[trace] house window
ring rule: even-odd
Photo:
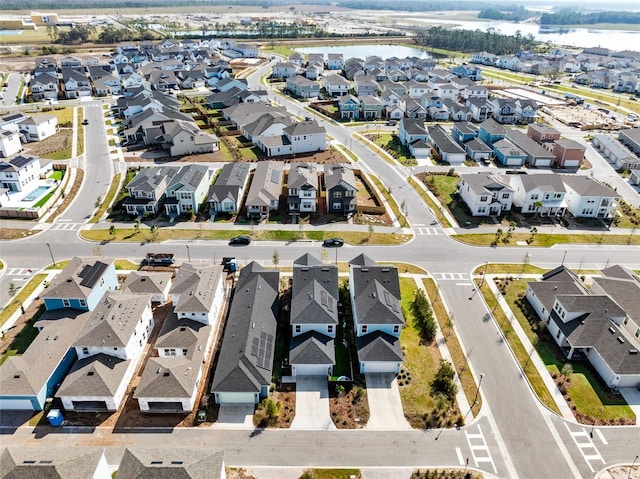
[[[189,350],[185,349],[182,349],[182,353],[184,357],[185,356],[187,355],[187,351]]]
[[[479,207],[478,208],[478,213],[482,213],[486,212],[486,208],[485,206],[481,206]]]
[[[367,333],[368,325],[362,325],[361,328],[362,333],[365,334]]]
[[[329,333],[333,333],[333,325],[328,325],[327,328],[327,332]]]
[[[508,199],[510,196],[510,194],[508,193],[503,193],[502,196],[503,199]]]
[[[301,331],[301,325],[295,325],[295,331],[296,333],[300,333]]]
[[[165,351],[165,356],[176,356],[176,352],[175,349],[171,348],[165,348],[164,353]]]
[[[486,196],[481,196],[480,198],[480,202],[486,202],[488,199],[488,197]]]
[[[355,190],[347,190],[345,193],[345,197],[355,197]]]
[[[530,198],[532,199],[530,200],[538,200],[539,196],[538,194],[532,194]]]
[[[82,299],[79,300],[80,306],[85,307],[87,306],[86,300]]]
[[[559,337],[560,339],[561,332],[559,329],[556,335],[557,340]]]
[[[62,300],[63,302],[63,306],[66,307],[70,307],[70,303],[69,299],[64,299]]]
[[[342,192],[340,191],[334,191],[333,196],[335,198],[342,198]]]
[[[550,198],[550,194],[545,194],[544,199],[547,200]]]
[[[332,209],[335,210],[340,210],[342,206],[341,203],[336,202],[332,204],[334,205],[333,206]]]
[[[560,193],[556,193],[555,195],[554,193],[554,198],[557,199],[561,198],[562,195]]]
[[[400,326],[398,325],[394,325],[393,330],[394,333],[396,334],[400,332]]]
[[[83,347],[82,349],[82,353],[86,355],[87,354],[89,353],[88,347]]]

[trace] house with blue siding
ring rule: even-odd
[[[478,127],[471,123],[467,121],[455,122],[452,131],[451,136],[458,144],[462,145],[478,136]]]
[[[360,366],[360,373],[398,373],[403,361],[403,356],[399,339],[402,328],[405,322],[400,303],[401,298],[397,268],[387,265],[379,265],[373,260],[362,253],[349,262],[349,285],[358,355]]]
[[[481,122],[478,133],[478,138],[488,144],[492,144],[499,140],[504,139],[506,134],[504,127],[491,118]]]
[[[94,309],[105,292],[117,289],[118,283],[113,259],[102,258],[98,259],[94,258],[84,259],[75,256],[63,271],[56,276],[42,296],[47,311],[68,308],[85,311],[90,311]]]
[[[339,111],[340,111],[340,119],[359,119],[360,100],[354,96],[350,94],[343,96],[338,100]]]
[[[502,139],[493,144],[493,148],[496,161],[505,166],[522,166],[527,158],[527,154],[522,150],[508,140]]]
[[[39,411],[43,410],[47,398],[53,397],[55,391],[77,358],[73,345],[78,333],[83,327],[90,313],[80,313],[74,317],[68,317],[60,315],[55,319],[39,320],[34,326],[40,331],[23,355],[10,356],[0,368],[0,410],[26,410]]]

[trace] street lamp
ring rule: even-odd
[[[50,244],[47,242],[46,244],[48,248],[51,258],[52,262],[55,268],[56,264],[56,263],[53,256]]]
[[[479,392],[481,385],[482,379],[484,378],[484,374],[482,373],[480,373],[479,378],[480,378],[478,383],[476,392],[473,403],[471,407],[475,406],[476,403],[478,398]]]
[[[563,256],[562,263],[560,264],[564,265],[564,262],[567,254],[567,250],[565,250]]]
[[[631,474],[633,467],[634,469],[635,464],[640,456],[638,455],[636,455],[631,465],[628,470],[628,474],[627,479],[631,479]]]
[[[185,245],[186,247],[187,252],[188,256],[188,262],[190,263],[191,261],[189,247],[189,245]]]
[[[485,267],[482,274],[481,282],[479,288],[482,288],[484,284],[486,273],[486,272],[488,265],[488,261],[485,262]]]

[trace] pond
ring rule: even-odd
[[[365,60],[367,56],[372,56],[376,55],[384,59],[392,57],[404,58],[409,57],[427,58],[431,56],[429,53],[421,49],[403,45],[391,44],[377,44],[373,45],[357,45],[335,46],[324,46],[297,48],[293,50],[304,54],[313,53],[324,53],[326,58],[326,54],[333,53],[342,54],[345,60],[352,57],[357,57]]]

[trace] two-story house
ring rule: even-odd
[[[54,135],[58,132],[58,120],[55,115],[43,114],[38,114],[22,120],[18,125],[19,130],[28,142],[41,141]]]
[[[278,79],[282,79],[282,80],[296,76],[298,67],[295,63],[287,62],[280,62],[273,65],[272,71],[272,77]]]
[[[36,182],[39,178],[41,169],[40,162],[37,158],[19,155],[8,160],[0,161],[0,188],[6,188],[9,193],[17,192],[28,191],[36,185]]]
[[[408,146],[417,141],[420,140],[427,142],[428,136],[423,120],[404,118],[400,122],[398,132],[398,139],[402,145]]]
[[[602,219],[611,219],[615,217],[618,206],[622,197],[611,188],[599,182],[591,176],[573,175],[561,175],[563,183],[566,189],[566,193],[565,198],[568,210],[576,217],[590,217]]]
[[[427,127],[427,132],[428,134],[427,141],[432,147],[435,153],[442,161],[452,165],[462,165],[466,158],[466,153],[452,138],[444,129],[441,125],[437,124]]]
[[[479,97],[470,97],[466,99],[466,106],[468,106],[470,110],[472,119],[477,122],[483,122],[488,119],[492,117],[494,110],[494,105],[487,98]]]
[[[326,190],[327,211],[329,214],[348,215],[355,212],[357,201],[357,185],[355,175],[352,169],[345,165],[337,163],[324,164],[324,182]]]
[[[58,100],[59,96],[57,73],[55,71],[51,73],[42,73],[35,76],[31,79],[29,85],[34,101],[53,100]]]
[[[126,187],[129,196],[125,200],[123,204],[128,214],[133,215],[147,214],[156,215],[162,206],[166,195],[166,188],[178,171],[178,168],[170,167],[153,167],[141,169]]]
[[[405,323],[400,302],[401,298],[397,268],[389,265],[379,265],[373,260],[362,253],[349,262],[349,290],[351,301],[359,364],[361,374],[374,373],[399,373],[403,360],[403,356],[399,339],[401,331]]]
[[[306,254],[294,261],[293,271],[290,316],[291,336],[289,358],[293,376],[324,376],[331,375],[335,361],[335,349],[334,342],[338,325],[338,268],[334,265],[326,265],[310,254]]]
[[[19,132],[11,130],[0,129],[0,157],[6,158],[12,156],[17,153],[19,153],[22,149]]]
[[[349,93],[350,87],[350,82],[343,77],[336,74],[332,74],[324,77],[324,87],[328,95],[332,97],[336,97],[346,95]]]
[[[282,188],[284,172],[284,167],[281,162],[271,161],[262,161],[257,164],[245,203],[248,217],[256,217],[260,219],[267,218],[271,211],[277,211],[279,207],[279,200]]]
[[[213,172],[207,166],[201,165],[189,165],[183,167],[175,174],[167,185],[166,192],[166,197],[164,203],[166,213],[168,216],[192,212],[197,214],[201,206],[207,198],[208,190],[211,183]]]
[[[552,148],[552,152],[554,156],[554,161],[557,166],[564,168],[568,168],[579,169],[583,162],[586,149],[587,148],[574,140],[566,139],[558,139],[553,142]]]
[[[517,110],[517,105],[515,100],[509,99],[499,98],[495,98],[491,101],[494,107],[493,117],[500,123],[503,124],[513,124],[517,123],[518,119]]]
[[[169,298],[170,289],[172,284],[172,278],[173,274],[168,272],[148,271],[133,271],[127,275],[124,283],[122,287],[122,292],[130,294],[142,294],[149,295],[152,303],[165,304]]]
[[[340,97],[338,101],[338,107],[340,114],[340,119],[345,120],[358,119],[360,112],[360,100],[351,94],[347,94]]]
[[[359,75],[354,81],[354,87],[356,95],[359,97],[366,95],[378,96],[377,95],[379,87],[374,77],[366,75]]]
[[[283,129],[284,136],[291,146],[292,153],[296,154],[307,153],[312,153],[324,151],[326,147],[326,132],[324,127],[320,126],[316,120],[312,119],[297,122]]]
[[[496,216],[501,214],[506,211],[510,211],[513,203],[514,191],[509,185],[509,180],[505,176],[493,173],[481,173],[479,174],[463,174],[457,186],[458,192],[461,198],[468,206],[473,216]]]
[[[74,257],[62,271],[52,281],[42,296],[46,310],[50,311],[65,308],[69,308],[84,311],[91,311],[96,308],[105,292],[119,288],[113,260],[89,258],[85,259]]]
[[[319,186],[317,166],[312,163],[291,163],[288,175],[287,185],[288,195],[287,200],[288,208],[290,213],[315,213],[317,206],[317,199],[319,191]]]
[[[207,201],[211,210],[216,213],[237,213],[240,208],[240,203],[244,195],[249,176],[249,164],[242,162],[226,163],[217,177],[215,184],[209,187],[208,197]]]
[[[84,68],[63,68],[61,73],[62,77],[62,83],[64,88],[65,99],[71,99],[91,96],[92,90],[89,80],[84,71]]]
[[[511,129],[506,130],[506,138],[526,154],[525,162],[528,166],[539,167],[550,167],[553,163],[555,159],[554,154],[529,137],[519,130]]]
[[[496,122],[492,117],[480,123],[478,133],[478,138],[488,144],[492,144],[500,140],[505,138],[506,131],[504,127]]]
[[[320,88],[319,83],[300,75],[296,75],[291,77],[287,78],[286,83],[287,89],[291,95],[301,98],[315,98],[319,96]]]
[[[548,125],[544,124],[533,123],[527,126],[527,135],[535,141],[541,144],[546,143],[554,142],[560,139],[560,132],[556,129]]]
[[[382,105],[381,100],[377,96],[367,95],[359,96],[360,100],[360,106],[363,119],[368,120],[377,120],[381,118],[382,114]]]
[[[560,175],[553,174],[519,175],[511,175],[509,179],[509,185],[515,191],[513,205],[520,208],[523,214],[536,214],[542,216],[563,216],[567,207],[565,199],[566,189]]]

